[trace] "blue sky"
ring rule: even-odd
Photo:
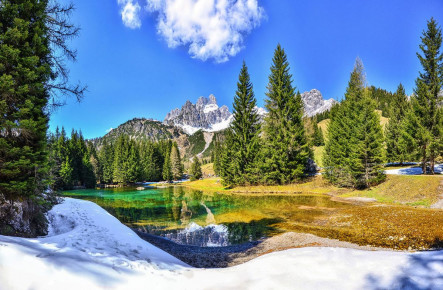
[[[394,91],[399,83],[403,83],[408,94],[412,93],[415,79],[421,67],[416,56],[422,31],[426,28],[426,21],[433,16],[441,26],[443,22],[443,0],[358,0],[340,1],[314,0],[308,1],[286,0],[134,0],[111,0],[103,1],[75,0],[76,10],[70,19],[82,29],[79,37],[70,44],[78,50],[78,62],[68,64],[73,82],[80,81],[88,86],[88,90],[81,104],[69,98],[67,104],[51,115],[50,130],[63,126],[69,133],[72,128],[81,129],[86,139],[105,135],[107,130],[135,117],[144,117],[162,120],[169,110],[182,106],[187,99],[195,103],[199,96],[215,95],[220,105],[226,104],[231,109],[241,63],[245,60],[251,76],[259,106],[263,106],[267,82],[274,49],[279,42],[286,51],[293,76],[293,84],[302,92],[315,88],[319,89],[325,98],[342,99],[355,58],[359,56],[363,60],[369,84]]]

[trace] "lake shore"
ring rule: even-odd
[[[221,194],[251,195],[274,194],[294,195],[305,194],[313,194],[328,195],[337,198],[342,198],[350,200],[357,198],[362,202],[366,198],[382,203],[391,204],[408,205],[408,206],[429,208],[441,200],[443,195],[443,177],[439,175],[394,175],[388,175],[386,181],[369,189],[357,190],[346,188],[340,188],[333,185],[326,181],[321,175],[309,178],[302,182],[293,184],[269,186],[240,186],[228,189],[222,185],[220,178],[210,178],[194,181],[190,181],[173,185],[183,186],[188,188]]]
[[[325,247],[344,248],[371,251],[394,251],[390,249],[369,246],[360,246],[356,244],[317,236],[312,234],[292,232],[285,233],[271,237],[262,239],[258,241],[223,247],[203,247],[183,245],[176,243],[165,238],[146,233],[133,229],[136,234],[141,238],[191,266],[198,268],[222,268],[236,266],[247,262],[260,256],[274,252],[297,248],[312,247]]]

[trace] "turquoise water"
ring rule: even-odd
[[[328,196],[306,195],[289,196],[279,195],[253,196],[210,193],[178,187],[152,188],[140,191],[133,188],[126,188],[66,191],[63,195],[71,197],[92,201],[101,206],[123,223],[144,232],[168,238],[178,243],[201,246],[226,246],[255,240],[284,231],[284,225],[289,222],[306,223],[311,223],[320,217],[331,213],[331,209],[344,207],[350,205],[332,201]]]

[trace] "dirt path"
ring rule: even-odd
[[[347,242],[343,242],[338,240],[323,238],[310,234],[290,232],[265,239],[259,241],[224,247],[202,247],[182,245],[173,242],[164,238],[140,232],[135,230],[136,233],[143,239],[167,252],[186,263],[192,266],[200,268],[220,268],[233,266],[241,264],[268,253],[294,248],[309,247],[331,247],[350,248],[364,250],[390,250],[383,248],[384,249],[368,246],[361,246]]]

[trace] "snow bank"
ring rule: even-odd
[[[97,205],[91,202],[67,198],[64,203],[56,206],[49,214],[51,224],[49,236],[36,239],[29,239],[0,236],[0,289],[157,289],[224,289],[228,288],[265,289],[377,289],[381,288],[434,289],[443,289],[443,251],[413,253],[381,251],[377,252],[335,248],[299,248],[268,254],[239,266],[223,269],[194,269],[161,250],[142,240],[128,228]]]
[[[417,167],[413,167],[396,169],[386,170],[385,171],[386,174],[399,175],[419,175],[423,173],[423,171],[421,167],[419,166]],[[436,164],[434,168],[435,173],[440,174],[442,174],[443,172],[443,164]]]

